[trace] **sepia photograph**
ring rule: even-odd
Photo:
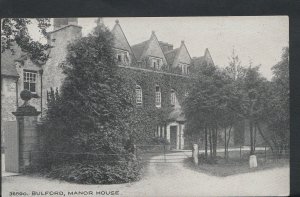
[[[79,196],[241,196],[288,196],[290,192],[290,110],[289,61],[289,16],[275,16],[152,17],[1,18],[1,152],[2,196]]]

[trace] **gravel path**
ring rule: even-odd
[[[289,167],[279,168],[236,175],[225,177],[219,177],[211,176],[188,169],[183,167],[183,163],[177,163],[150,163],[144,178],[138,182],[125,184],[111,185],[85,185],[75,184],[37,177],[21,176],[2,177],[2,197],[9,197],[9,192],[17,191],[26,192],[28,196],[32,196],[32,191],[64,191],[65,196],[105,196],[100,194],[96,195],[96,191],[119,191],[119,195],[124,196],[217,196],[264,196],[268,195],[277,196],[275,195],[286,196],[289,194]],[[191,153],[185,152],[172,153],[166,157],[171,158],[178,162]],[[93,192],[93,195],[71,195],[67,193],[76,191],[80,191],[84,193]],[[163,158],[162,156],[155,156],[152,161],[157,161]],[[42,195],[45,196],[51,196],[49,195]],[[51,195],[58,196],[60,195]]]

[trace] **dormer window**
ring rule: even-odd
[[[155,61],[153,61],[153,68],[156,69],[157,69],[157,62]]]
[[[160,70],[162,66],[163,63],[161,58],[154,57],[150,57],[151,65],[154,69]]]
[[[120,54],[118,54],[117,57],[118,62],[122,62],[122,55]]]
[[[123,55],[125,55],[124,60],[126,63],[129,63],[129,53],[127,52]]]
[[[128,51],[114,48],[114,49],[116,53],[116,59],[117,63],[121,64],[125,64],[126,65],[130,64],[130,58],[129,53]]]
[[[181,70],[183,75],[184,74],[189,74],[189,65],[185,64],[180,64]]]
[[[160,108],[161,106],[161,91],[159,86],[157,85],[156,84],[155,91],[155,104],[157,108]]]

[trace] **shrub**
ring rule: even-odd
[[[140,174],[141,166],[139,161],[133,156],[129,159],[124,160],[121,162],[115,162],[110,163],[98,161],[93,161],[87,160],[79,162],[69,162],[62,165],[53,165],[51,170],[47,176],[53,178],[64,180],[71,182],[90,184],[116,184],[130,182],[138,180],[140,178]]]

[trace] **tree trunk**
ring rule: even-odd
[[[209,133],[210,131],[209,136],[210,150],[210,156],[212,159],[212,131],[210,128]]]
[[[253,141],[254,139],[253,148],[255,152],[256,144],[256,136],[257,130],[254,124],[254,137]]]
[[[266,138],[261,129],[259,125],[260,124],[256,122],[255,125],[257,128],[260,134],[264,140],[271,149],[272,153],[273,152],[273,148],[271,144],[267,138]]]
[[[224,157],[227,158],[227,138],[226,140],[227,135],[226,126],[224,132],[225,132],[224,135],[225,133],[225,138],[224,143],[225,141],[224,146]]]
[[[251,119],[249,120],[250,134],[250,155],[253,155],[254,154],[253,143],[253,123]]]
[[[228,149],[231,135],[231,132],[232,126],[230,126],[228,136],[227,143],[226,147],[227,145],[227,155],[226,153],[227,156],[227,160],[229,157],[229,153]]]
[[[208,146],[207,137],[207,127],[203,128],[205,129],[205,157],[207,160],[208,152],[207,151],[208,147],[206,146]]]
[[[217,155],[217,129],[214,129],[213,132],[214,136],[213,134],[213,156],[216,157]]]

